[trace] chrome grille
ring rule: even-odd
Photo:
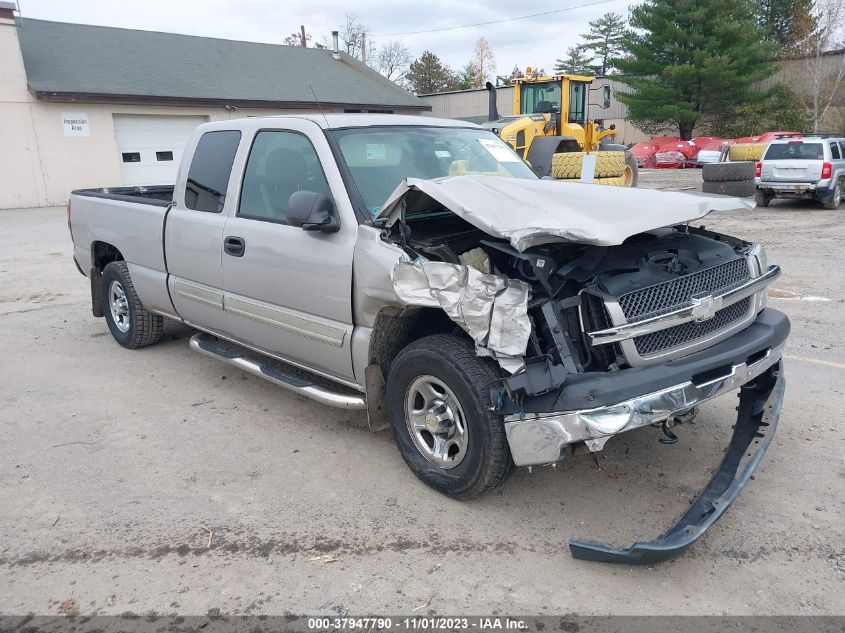
[[[742,283],[750,277],[748,261],[742,257],[713,267],[622,295],[618,301],[626,320],[632,322],[661,315],[689,305],[692,297],[701,294],[719,294]]]
[[[746,298],[716,312],[713,318],[706,321],[698,322],[693,321],[641,336],[633,339],[638,354],[646,356],[694,341],[728,327],[733,323],[741,319],[749,312],[751,297]]]

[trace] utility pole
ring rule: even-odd
[[[305,29],[304,25],[300,25],[300,31],[301,43],[302,47],[307,47],[307,41]]]
[[[362,31],[361,35],[362,39],[361,48],[361,59],[362,63],[366,64],[366,45],[367,39],[366,32]]]

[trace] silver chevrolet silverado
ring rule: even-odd
[[[782,349],[790,328],[785,315],[766,307],[766,286],[780,274],[759,245],[692,225],[712,210],[743,211],[752,204],[735,198],[564,183],[540,178],[497,136],[469,123],[429,118],[363,114],[256,118],[202,124],[196,129],[186,149],[175,186],[75,190],[67,209],[76,265],[90,280],[93,315],[104,318],[116,342],[134,350],[160,341],[165,317],[196,327],[190,348],[329,406],[364,410],[372,430],[390,426],[403,459],[422,482],[447,495],[467,499],[501,484],[515,466],[549,465],[580,451],[600,451],[610,437],[648,426],[665,445],[677,441],[678,425],[692,420],[699,405],[720,394],[740,390],[737,421],[721,467],[683,516],[659,538],[620,550],[586,540],[569,543],[576,558],[651,564],[683,552],[723,513],[751,476],[772,439],[783,398]]]

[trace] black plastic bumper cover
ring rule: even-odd
[[[741,388],[737,420],[727,452],[718,470],[684,515],[664,535],[650,542],[638,542],[626,549],[615,549],[599,543],[575,540],[569,542],[572,556],[578,559],[601,562],[649,565],[669,560],[683,553],[715,523],[735,499],[754,473],[769,445],[775,432],[783,401],[784,381],[781,361]]]

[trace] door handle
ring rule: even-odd
[[[224,252],[235,257],[240,257],[244,255],[245,251],[245,242],[243,238],[233,236],[229,236],[224,239]]]

